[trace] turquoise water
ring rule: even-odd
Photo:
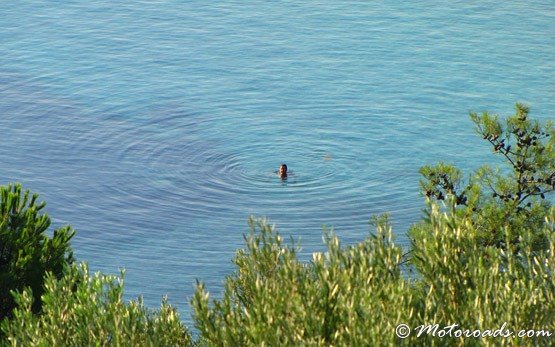
[[[552,119],[555,109],[555,6],[553,1],[410,2],[310,1],[299,2],[161,1],[112,3],[108,1],[69,2],[33,1],[0,3],[0,131],[0,183],[19,181],[43,197],[56,226],[71,223],[79,232],[72,241],[77,258],[88,261],[93,269],[116,273],[120,267],[127,268],[127,294],[132,297],[143,294],[148,305],[156,306],[165,293],[189,320],[188,304],[196,277],[205,281],[212,292],[219,293],[224,276],[232,270],[231,257],[243,241],[248,215],[267,216],[283,233],[301,239],[304,257],[321,248],[322,225],[332,226],[346,244],[362,240],[367,234],[370,215],[390,211],[399,243],[407,244],[406,229],[419,218],[423,203],[418,191],[418,167],[442,159],[469,170],[490,159],[489,148],[475,136],[467,115],[470,110],[510,114],[516,101],[528,102],[537,118]],[[295,174],[283,183],[272,173],[284,161]]]

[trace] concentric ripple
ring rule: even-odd
[[[96,155],[105,157],[111,176],[100,182],[97,188],[111,193],[110,201],[119,208],[141,211],[137,218],[148,224],[149,215],[172,214],[172,219],[165,222],[175,225],[191,218],[210,218],[215,214],[219,220],[243,223],[247,215],[268,216],[290,231],[301,235],[305,233],[320,233],[321,223],[337,226],[341,230],[362,229],[371,214],[397,210],[407,182],[396,166],[380,166],[379,155],[368,149],[387,147],[386,140],[378,137],[371,139],[362,131],[358,133],[333,130],[326,122],[311,125],[316,127],[311,134],[288,141],[291,136],[283,131],[284,124],[264,122],[265,127],[276,131],[255,136],[258,126],[256,119],[246,120],[245,126],[229,133],[214,133],[213,129],[226,129],[225,118],[191,114],[179,111],[163,112],[158,110],[146,117],[147,121],[133,119],[101,122],[89,133],[82,133],[75,151],[85,156]],[[274,172],[282,161],[289,165],[291,172],[287,180],[280,180]],[[383,197],[384,201],[377,203],[376,199],[368,199],[368,195]],[[243,140],[250,133],[249,140]]]

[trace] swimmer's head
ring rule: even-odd
[[[281,164],[279,168],[279,169],[278,173],[280,177],[286,177],[287,175],[287,165],[285,164]]]

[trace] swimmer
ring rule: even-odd
[[[278,173],[279,177],[283,179],[287,178],[287,171],[288,169],[286,164],[281,164],[279,168]]]

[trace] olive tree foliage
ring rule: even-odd
[[[192,344],[191,336],[181,321],[175,309],[168,304],[164,298],[159,310],[155,311],[146,308],[141,300],[126,302],[123,298],[123,274],[119,277],[97,273],[90,274],[87,265],[72,266],[62,278],[58,279],[52,273],[47,276],[45,282],[45,291],[42,297],[42,312],[38,315],[33,313],[33,294],[30,288],[15,294],[17,305],[12,318],[3,322],[1,328],[6,337],[5,343],[12,346],[188,346]]]
[[[555,129],[551,121],[542,125],[536,120],[529,119],[529,107],[516,103],[516,113],[502,121],[497,115],[486,113],[481,114],[471,113],[470,117],[474,124],[477,132],[491,147],[494,153],[502,158],[506,166],[501,168],[482,167],[466,179],[458,168],[441,162],[434,166],[423,166],[420,171],[423,177],[421,187],[426,197],[436,201],[452,200],[456,208],[456,213],[469,217],[477,228],[482,242],[485,246],[507,247],[507,242],[516,243],[523,230],[539,230],[545,222],[545,217],[550,207],[549,194],[555,191]],[[417,224],[410,232],[415,240],[430,228],[427,222]],[[534,241],[537,248],[546,247],[546,239],[538,235]]]
[[[443,210],[437,202],[430,202],[425,219],[431,229],[413,242],[412,255],[418,265],[419,276],[418,283],[424,309],[419,315],[420,324],[437,324],[443,326],[455,323],[462,329],[492,331],[504,326],[516,335],[519,330],[553,331],[555,327],[555,275],[555,210],[552,206],[547,212],[542,227],[536,230],[524,229],[520,231],[517,242],[513,242],[511,233],[504,232],[506,239],[504,248],[493,245],[484,245],[480,226],[469,216],[458,213],[456,204],[448,201]],[[485,337],[449,340],[434,338],[431,342],[436,345],[551,345],[553,337],[539,336],[532,338],[520,338],[516,336],[500,338]],[[538,237],[545,240],[544,247],[538,249],[536,243]],[[504,330],[503,337],[510,332]]]
[[[40,297],[44,291],[43,288],[44,278],[47,272],[58,278],[62,276],[66,266],[74,261],[69,242],[74,234],[73,228],[67,226],[54,230],[51,238],[46,233],[51,223],[49,216],[41,211],[45,206],[45,202],[37,203],[38,194],[31,195],[28,189],[23,192],[20,184],[0,186],[0,320],[10,316],[15,304],[11,291],[16,290],[22,290],[26,287],[30,287],[35,300],[32,310],[36,313],[40,311]]]
[[[204,285],[199,283],[192,302],[196,326],[200,334],[200,344],[225,346],[340,345],[370,345],[382,338],[386,341],[394,341],[394,328],[398,321],[409,321],[417,312],[410,307],[416,306],[415,297],[410,294],[410,284],[403,279],[398,265],[401,258],[401,249],[394,245],[391,230],[388,225],[382,223],[375,234],[357,245],[342,247],[337,236],[327,231],[324,236],[327,253],[314,253],[312,262],[304,263],[297,258],[298,247],[294,242],[286,243],[278,232],[264,220],[250,219],[251,230],[246,239],[246,248],[238,251],[234,259],[236,270],[226,281],[222,299],[211,301]]]
[[[322,253],[313,253],[312,261],[305,263],[298,259],[298,247],[294,242],[286,243],[277,231],[263,220],[251,220],[251,231],[246,238],[245,249],[239,250],[234,259],[236,270],[227,278],[221,298],[212,300],[203,283],[199,283],[192,301],[195,323],[199,333],[198,345],[220,346],[299,345],[313,346],[432,345],[508,345],[516,342],[520,345],[542,345],[550,341],[545,337],[523,338],[475,337],[436,336],[417,333],[420,325],[437,324],[442,328],[457,322],[457,329],[491,331],[504,327],[503,334],[522,329],[555,330],[555,257],[555,208],[550,210],[541,229],[534,231],[546,239],[546,249],[534,250],[533,234],[529,229],[522,232],[519,244],[508,243],[507,249],[492,246],[484,247],[478,230],[470,217],[456,213],[454,204],[443,211],[436,202],[430,202],[427,217],[431,230],[414,243],[413,256],[423,261],[419,279],[412,279],[403,275],[401,262],[402,248],[396,244],[386,218],[377,219],[377,231],[358,244],[343,247],[334,233],[326,232],[324,238],[327,250]],[[397,337],[395,328],[400,324],[407,324],[413,331],[405,340]]]

